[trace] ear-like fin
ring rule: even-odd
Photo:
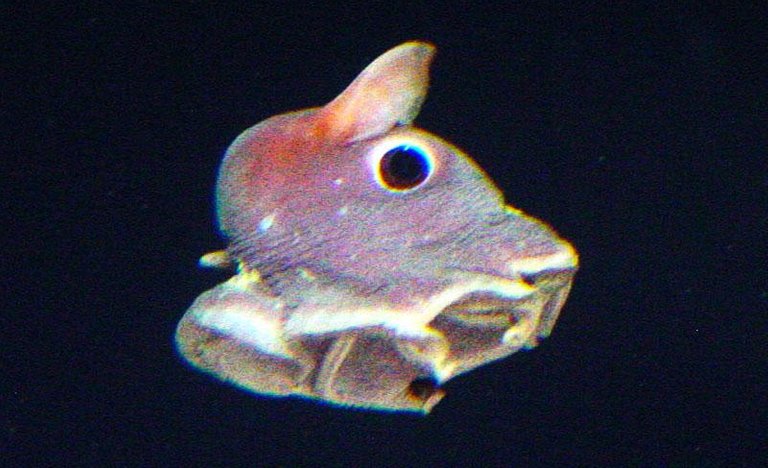
[[[396,125],[409,124],[417,115],[426,97],[429,80],[429,66],[436,50],[433,45],[423,42],[412,41],[400,45],[386,52],[366,67],[350,85],[337,97],[323,108],[320,115],[321,122],[327,135],[334,138],[340,138],[346,141],[356,141],[384,133]]]

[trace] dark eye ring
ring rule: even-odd
[[[433,169],[432,160],[428,153],[418,146],[411,144],[400,144],[386,151],[378,161],[377,174],[377,180],[385,189],[393,191],[405,191],[414,189],[423,183],[430,175]]]

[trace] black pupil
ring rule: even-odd
[[[401,190],[413,188],[425,180],[429,174],[429,166],[426,158],[424,154],[416,149],[406,146],[399,146],[387,152],[382,158],[380,162],[380,167],[382,179],[386,183],[388,187]]]

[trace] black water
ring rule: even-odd
[[[192,2],[170,6],[3,6],[3,211],[8,237],[2,275],[0,438],[0,464],[11,466],[195,465],[298,466],[524,466],[529,465],[750,466],[766,457],[766,315],[768,311],[768,196],[765,8],[746,6],[685,6],[479,7],[466,2],[430,7],[420,2],[311,7],[290,3],[209,6]],[[241,130],[273,114],[328,102],[378,53],[413,37],[437,44],[431,93],[416,123],[464,147],[499,184],[510,203],[552,224],[581,252],[582,268],[552,336],[539,347],[450,381],[446,399],[427,417],[342,410],[300,400],[256,398],[189,369],[176,356],[171,338],[178,319],[196,296],[227,276],[195,267],[200,254],[223,247],[212,218],[212,189],[221,152]]]

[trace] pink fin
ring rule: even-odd
[[[413,41],[405,43],[386,52],[365,68],[355,80],[337,97],[322,109],[321,122],[327,135],[333,138],[340,138],[345,141],[356,141],[372,137],[386,132],[396,125],[405,125],[410,123],[417,115],[425,99],[429,82],[429,66],[436,50],[431,44]]]

